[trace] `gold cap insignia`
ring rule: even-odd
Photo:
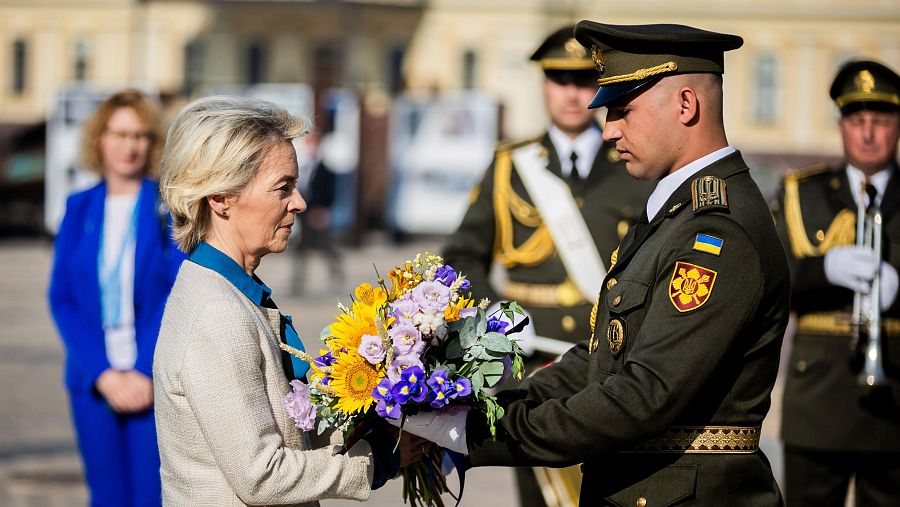
[[[566,41],[564,45],[564,49],[570,58],[585,58],[587,54],[585,48],[573,37]]]
[[[598,72],[602,74],[605,68],[601,50],[599,48],[597,45],[592,45],[592,59]]]
[[[866,70],[861,70],[858,74],[854,80],[854,84],[858,90],[864,93],[871,93],[875,88],[875,81],[874,77],[870,71]]]
[[[613,354],[618,353],[622,348],[624,340],[624,327],[623,322],[619,319],[612,319],[607,329],[607,337],[610,350]]]

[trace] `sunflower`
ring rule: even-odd
[[[384,369],[379,366],[372,365],[354,350],[340,354],[332,367],[331,380],[329,385],[338,401],[334,409],[347,414],[364,413],[375,401],[371,394],[385,375]]]
[[[332,340],[328,340],[331,348],[336,352],[342,349],[356,351],[359,346],[362,336],[366,334],[373,335],[379,335],[375,323],[375,315],[376,309],[359,301],[355,301],[348,312],[338,315],[335,322],[330,325]]]

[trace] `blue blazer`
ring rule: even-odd
[[[72,391],[90,391],[100,374],[110,366],[106,353],[104,332],[102,326],[100,290],[98,270],[98,255],[103,225],[106,185],[102,182],[90,189],[71,195],[67,201],[66,210],[55,241],[53,267],[48,295],[50,309],[67,351],[65,375],[66,386]],[[137,353],[135,369],[151,377],[153,357],[165,303],[184,256],[171,239],[171,218],[161,212],[158,185],[153,181],[146,179],[141,184],[135,255],[134,307]]]

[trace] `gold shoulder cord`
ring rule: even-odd
[[[855,238],[855,228],[856,216],[854,212],[848,209],[843,209],[837,214],[825,233],[824,238],[818,246],[814,246],[809,239],[804,225],[800,203],[798,178],[789,176],[785,180],[784,212],[791,249],[794,257],[799,260],[808,257],[818,257],[824,255],[831,247],[852,244]]]
[[[496,230],[494,249],[494,258],[508,268],[519,264],[529,266],[538,264],[550,257],[555,248],[549,230],[543,222],[537,209],[529,204],[512,190],[511,180],[512,168],[511,150],[502,149],[497,152],[495,164],[494,199]],[[514,244],[512,218],[529,227],[537,228],[534,233],[517,248]]]
[[[591,311],[589,320],[591,332],[588,349],[589,353],[593,353],[595,346],[594,346],[596,331],[596,320],[599,306],[600,302],[599,296]]]

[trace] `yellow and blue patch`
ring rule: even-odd
[[[724,241],[721,239],[701,233],[702,234],[697,234],[693,248],[695,250],[712,254],[717,256],[720,255]]]

